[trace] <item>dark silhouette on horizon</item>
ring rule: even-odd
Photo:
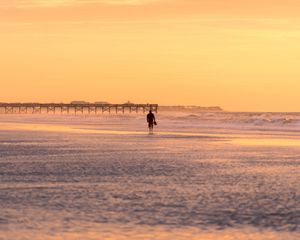
[[[153,110],[154,112],[158,112],[158,104],[122,104],[98,103],[92,103],[81,101],[74,101],[71,103],[0,103],[0,114],[40,114],[44,113],[48,114],[52,113],[53,114],[59,113],[60,114],[78,114],[76,113],[85,114],[101,114],[106,112],[111,113],[123,113],[127,112],[132,113],[137,113],[141,111],[144,113],[149,110]]]

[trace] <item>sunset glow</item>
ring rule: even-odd
[[[150,102],[165,105],[183,104],[187,105],[220,106],[226,110],[243,111],[299,111],[300,105],[298,94],[300,87],[300,70],[299,66],[300,52],[300,21],[299,12],[300,2],[293,0],[255,0],[251,1],[229,0],[88,0],[2,0],[0,4],[0,79],[3,91],[0,98],[0,102],[69,102],[73,100],[121,102],[128,101],[145,103]]]

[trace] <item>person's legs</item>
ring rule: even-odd
[[[148,126],[149,128],[149,133],[153,133],[153,123],[149,122]]]

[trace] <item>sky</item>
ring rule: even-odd
[[[300,87],[300,0],[111,0],[0,0],[0,77],[1,89],[0,102],[69,102],[74,100],[97,101],[108,101],[114,103],[122,103],[129,100],[136,103],[157,103],[161,105],[179,105],[220,106],[227,111],[300,111],[299,91]]]

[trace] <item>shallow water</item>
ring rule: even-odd
[[[30,116],[6,116],[0,115],[0,239],[25,240],[52,239],[212,239],[300,239],[300,133],[297,125],[274,129],[267,126],[263,129],[250,127],[234,128],[219,124],[212,126],[197,122],[191,123],[189,117],[179,121],[162,114],[155,135],[147,134],[142,116],[115,118],[106,117]]]

